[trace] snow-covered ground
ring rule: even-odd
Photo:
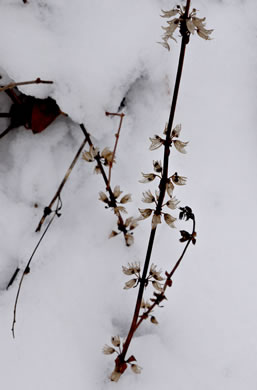
[[[7,284],[16,267],[24,268],[40,236],[34,232],[45,206],[49,203],[84,137],[78,123],[84,122],[97,147],[113,146],[119,119],[105,117],[105,110],[116,112],[125,94],[128,100],[111,183],[133,196],[133,202],[128,204],[129,215],[138,216],[138,207],[142,207],[142,191],[155,188],[156,183],[149,185],[139,183],[141,172],[152,172],[152,159],[162,159],[162,150],[149,152],[149,137],[162,133],[168,114],[180,45],[173,42],[170,53],[158,45],[164,20],[160,16],[160,9],[171,9],[175,4],[167,0],[120,1],[116,0],[32,1],[26,4],[19,0],[2,0],[0,6],[1,84],[40,78],[54,81],[54,85],[34,85],[21,88],[22,92],[42,98],[51,95],[70,118],[60,118],[38,136],[23,128],[12,131],[0,141],[0,232],[1,246],[0,269],[0,346],[1,388],[8,390],[130,389],[223,390],[255,390],[257,386],[257,335],[256,274],[257,270],[255,245],[257,204],[256,199],[256,77],[257,53],[256,3],[251,0],[192,0],[192,6],[198,9],[200,17],[207,16],[207,28],[214,28],[213,41],[206,42],[194,35],[187,49],[175,121],[182,124],[181,140],[190,141],[187,156],[172,151],[171,171],[188,177],[188,185],[176,189],[175,195],[183,205],[189,205],[196,214],[198,239],[196,247],[191,247],[177,272],[164,309],[156,309],[159,326],[148,323],[142,324],[129,349],[143,368],[141,376],[128,370],[117,384],[109,382],[108,377],[113,368],[113,358],[102,354],[102,347],[115,335],[126,336],[134,308],[136,290],[122,290],[127,278],[121,271],[121,267],[132,261],[144,261],[151,220],[142,221],[134,234],[136,243],[127,249],[121,236],[109,240],[108,235],[115,226],[115,217],[98,199],[98,192],[106,189],[101,176],[93,174],[93,165],[79,159],[62,193],[62,216],[53,222],[31,264],[31,271],[24,281],[17,310],[16,339],[11,334],[13,307],[18,285],[18,280],[6,291]],[[170,269],[180,254],[179,229],[173,230],[162,224],[158,230],[152,261],[165,271]],[[7,112],[11,103],[4,93],[0,94],[1,112]],[[1,118],[1,130],[5,129],[8,120]],[[177,227],[189,228],[184,222]]]

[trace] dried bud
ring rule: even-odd
[[[169,214],[164,213],[164,219],[165,221],[170,227],[175,228],[174,222],[176,221],[176,218],[172,216]]]
[[[129,281],[125,283],[125,285],[123,289],[129,289],[134,287],[137,281],[137,279],[133,279],[129,280]]]
[[[171,197],[171,198],[166,204],[168,208],[169,206],[169,208],[174,210],[175,209],[176,209],[178,205],[181,202],[177,200],[176,197]]]
[[[106,355],[109,355],[115,352],[115,349],[107,345],[106,344],[103,348],[102,352]]]
[[[191,238],[191,234],[188,232],[184,230],[181,230],[180,233],[181,233],[181,237],[179,241],[181,242],[185,242],[190,240]]]
[[[111,338],[111,340],[112,344],[116,347],[119,347],[121,342],[120,341],[120,337],[119,336],[115,336]]]
[[[162,166],[161,161],[153,161],[153,165],[155,172],[160,173],[162,172]]]
[[[177,124],[179,125],[176,125],[174,129],[173,129],[171,134],[173,138],[174,137],[178,137],[177,138],[180,136],[181,128],[181,124]]]
[[[136,374],[140,374],[142,369],[142,368],[135,364],[131,364],[131,368],[134,373]]]
[[[123,191],[120,190],[120,186],[115,186],[113,192],[113,194],[116,200],[119,196],[120,196]]]
[[[174,184],[179,185],[185,185],[187,180],[187,178],[182,176],[179,176],[176,171],[175,173],[171,178]]]
[[[152,151],[157,149],[162,146],[165,142],[166,141],[162,139],[162,138],[157,135],[155,135],[154,138],[150,138],[151,144],[149,149]]]
[[[138,209],[141,215],[142,216],[138,219],[145,219],[147,218],[152,214],[153,210],[151,209],[139,209],[141,208]]]
[[[147,174],[142,173],[143,177],[144,178],[138,181],[142,183],[147,183],[153,181],[157,175],[153,173]]]
[[[158,215],[154,214],[152,220],[152,229],[156,228],[158,224],[162,223],[161,222],[161,215]]]
[[[151,316],[150,320],[153,324],[157,325],[158,323],[158,322],[155,316]]]
[[[152,194],[150,190],[149,190],[145,192],[143,192],[143,196],[142,201],[146,203],[151,203],[155,202],[155,198],[153,194]]]
[[[132,201],[131,196],[131,194],[127,194],[125,195],[121,198],[120,203],[124,204],[128,202]]]
[[[181,153],[186,154],[187,152],[185,148],[187,146],[188,142],[183,142],[178,140],[174,140],[173,143],[176,149]]]

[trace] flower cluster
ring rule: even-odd
[[[104,148],[101,153],[100,153],[98,148],[94,148],[93,146],[90,146],[89,150],[84,152],[83,151],[82,157],[85,161],[89,162],[93,162],[94,160],[98,161],[98,163],[95,168],[95,173],[99,173],[101,172],[99,164],[99,162],[105,166],[109,166],[114,163],[115,163],[115,159],[113,159],[113,152],[107,147]],[[98,157],[98,159],[95,158]]]
[[[188,42],[190,34],[194,34],[196,32],[202,38],[206,40],[211,40],[210,35],[213,31],[212,29],[208,30],[205,22],[206,18],[199,18],[195,15],[197,10],[194,7],[191,12],[187,17],[185,12],[186,10],[184,6],[177,5],[176,7],[168,11],[162,10],[162,18],[170,18],[175,17],[167,22],[168,26],[162,28],[165,32],[162,38],[162,42],[158,42],[165,48],[170,51],[170,47],[168,41],[170,39],[176,41],[173,35],[176,30],[179,29],[180,33],[183,37],[187,37]]]

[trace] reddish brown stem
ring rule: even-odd
[[[159,198],[155,212],[156,215],[160,215],[166,191],[166,184],[168,176],[168,166],[170,150],[170,142],[169,142],[175,113],[179,89],[183,67],[186,46],[189,40],[187,35],[183,35],[182,38],[180,53],[177,72],[173,95],[166,136],[163,163],[163,172],[159,187],[160,191]],[[122,351],[115,362],[116,365],[115,370],[119,372],[122,365],[124,364],[126,356],[130,343],[137,328],[137,322],[139,317],[139,313],[142,301],[145,284],[153,247],[156,231],[156,227],[151,229],[144,265],[142,277],[140,282],[138,294],[134,313],[131,325],[126,339],[123,345]],[[188,17],[190,5],[190,0],[187,0],[186,8],[184,18]]]
[[[0,92],[10,89],[12,89],[18,86],[20,86],[32,84],[53,84],[53,81],[42,80],[39,78],[36,79],[31,81],[20,82],[12,83],[11,83],[5,86],[0,87]]]

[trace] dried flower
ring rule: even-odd
[[[186,154],[187,152],[185,148],[187,146],[188,142],[183,142],[179,140],[174,140],[173,143],[176,149],[181,153]]]
[[[143,196],[142,201],[146,203],[151,203],[155,202],[155,198],[153,194],[152,194],[150,190],[149,190],[145,192],[143,192]]]
[[[185,185],[187,180],[187,178],[182,176],[179,176],[176,171],[175,173],[171,178],[174,184],[179,185]]]
[[[134,287],[137,281],[137,279],[133,279],[129,280],[129,281],[125,283],[125,285],[123,289],[129,289]]]
[[[163,290],[163,286],[157,281],[152,281],[152,284],[155,289],[160,292],[164,291]]]
[[[107,147],[106,147],[102,150],[101,155],[101,157],[105,159],[105,162],[108,166],[108,163],[112,162],[113,154],[113,152]]]
[[[116,200],[119,196],[120,196],[123,191],[120,190],[120,186],[115,186],[113,192],[113,194]]]
[[[190,240],[191,238],[191,234],[188,232],[184,230],[182,230],[180,231],[181,237],[179,241],[181,242],[185,242]]]
[[[114,348],[107,345],[106,344],[103,348],[102,352],[106,355],[109,355],[115,352],[115,349]]]
[[[131,196],[131,194],[127,194],[125,195],[121,198],[120,203],[124,204],[130,201],[132,201]]]
[[[194,220],[194,215],[191,208],[187,206],[183,207],[178,208],[182,211],[179,214],[179,219],[183,220],[184,218],[186,221],[190,219]]]
[[[151,305],[148,301],[144,301],[142,298],[141,307],[143,309],[148,309],[152,306]]]
[[[99,149],[96,149],[92,146],[90,146],[89,151],[87,151],[83,152],[82,157],[85,161],[90,162],[94,161],[96,154],[97,156],[98,150]]]
[[[141,219],[145,219],[147,218],[152,214],[153,210],[148,208],[149,209],[139,209],[141,208],[138,209],[141,215],[142,216],[138,218]]]
[[[152,229],[156,228],[158,224],[162,223],[161,222],[161,215],[158,215],[154,214],[152,220]]]
[[[134,242],[134,238],[132,234],[127,233],[126,232],[125,237],[126,246],[131,246]]]
[[[133,262],[135,263],[131,262],[133,263],[128,263],[128,267],[122,266],[123,273],[127,275],[138,274],[139,274],[141,269],[140,264],[139,262]]]
[[[143,179],[139,180],[139,182],[143,183],[147,183],[153,181],[157,175],[153,173],[147,174],[142,173]]]
[[[152,151],[157,149],[162,146],[165,142],[166,141],[162,139],[162,138],[157,135],[155,135],[154,138],[149,138],[151,142],[151,144],[149,148]]]
[[[171,216],[172,215],[168,214],[164,213],[164,219],[165,221],[170,227],[175,228],[174,222],[176,221],[176,218]]]
[[[155,316],[151,316],[150,320],[153,324],[157,325],[158,323],[158,322]]]
[[[160,173],[162,172],[162,166],[161,161],[153,161],[153,165],[155,172]]]
[[[112,344],[116,347],[119,347],[121,342],[120,341],[120,337],[119,336],[115,336],[111,338],[111,340]]]
[[[119,233],[113,230],[112,231],[109,236],[109,238],[111,238],[117,236]]]
[[[161,276],[161,270],[157,271],[157,266],[154,264],[152,264],[150,268],[150,270],[149,275],[151,276],[158,281],[161,281],[165,279]]]
[[[169,18],[176,15],[179,11],[179,9],[177,8],[175,8],[169,11],[167,11],[161,10],[163,14],[163,15],[160,16],[164,18]]]
[[[116,206],[118,207],[114,207],[114,213],[117,215],[119,215],[120,212],[125,213],[127,213],[126,209],[124,208],[126,207],[120,206]]]
[[[99,200],[103,201],[103,202],[108,204],[109,202],[107,195],[103,192],[101,192],[103,191],[99,192]]]
[[[118,381],[120,378],[122,374],[121,373],[116,371],[117,370],[114,370],[111,375],[110,378],[111,381],[118,382]]]
[[[177,124],[179,125],[176,125],[174,129],[173,129],[171,134],[173,138],[174,137],[178,137],[177,138],[180,136],[181,128],[181,124]]]
[[[138,225],[138,223],[136,219],[133,219],[129,226],[130,231],[131,230],[134,230]]]
[[[174,188],[174,186],[170,179],[168,179],[166,183],[166,190],[169,196],[172,197]]]
[[[171,197],[171,199],[170,200],[166,202],[167,207],[169,207],[169,208],[174,210],[174,208],[175,210],[180,202],[176,197]]]
[[[136,374],[140,374],[142,369],[142,368],[135,364],[131,364],[131,368],[134,373]]]

